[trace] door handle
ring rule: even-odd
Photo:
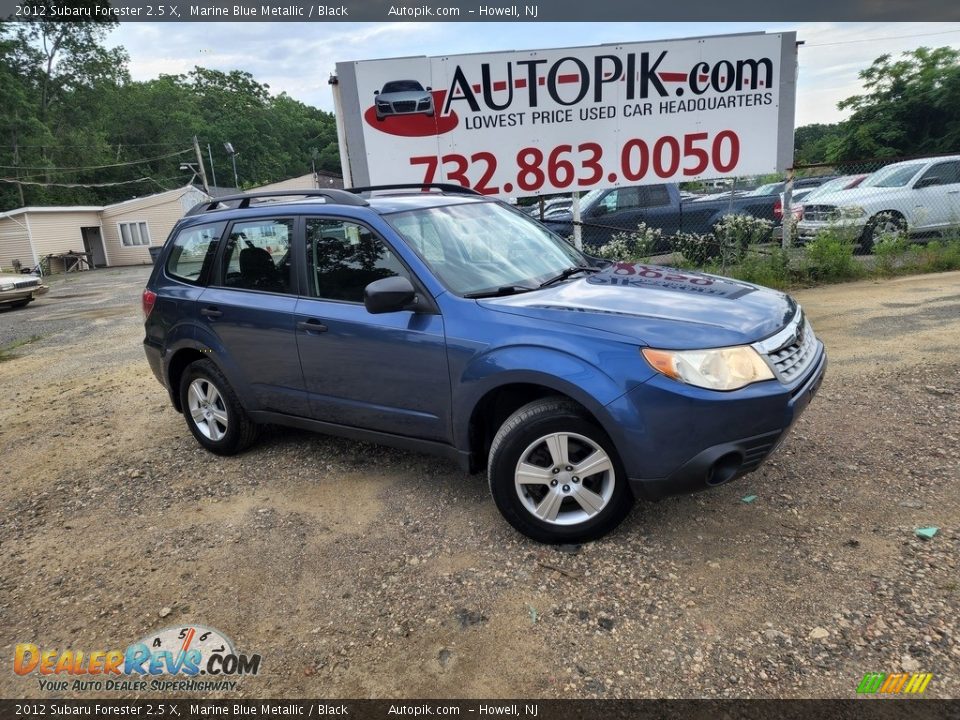
[[[297,322],[297,329],[309,332],[321,333],[327,331],[328,327],[316,319],[309,319],[309,320]]]
[[[203,308],[199,311],[201,315],[212,318],[221,317],[223,313],[215,307],[214,306]]]

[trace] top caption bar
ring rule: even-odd
[[[143,0],[115,0],[99,2],[88,0],[64,0],[32,3],[0,0],[0,19],[21,20],[38,18],[75,21],[118,20],[124,22],[340,22],[440,21],[446,22],[733,21],[960,21],[960,4],[952,0],[888,0],[882,3],[857,0],[809,0],[799,3],[771,3],[767,0],[732,0],[723,4],[712,0],[687,0],[682,3],[666,3],[659,0],[628,2],[621,0],[544,0],[540,2],[390,2],[383,0],[347,0],[343,2],[308,2],[301,0],[265,2],[208,0],[151,2]]]

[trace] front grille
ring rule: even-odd
[[[831,222],[837,220],[839,216],[837,208],[831,205],[814,205],[804,205],[803,212],[803,220],[819,222]]]
[[[815,335],[808,321],[804,318],[798,326],[797,334],[793,342],[769,353],[768,356],[780,380],[785,383],[789,383],[801,376],[808,368],[814,360],[817,342]]]
[[[394,102],[393,105],[394,111],[399,113],[410,112],[414,112],[416,109],[416,101],[401,101],[399,102]]]
[[[31,287],[38,286],[40,283],[39,279],[33,278],[35,279],[20,280],[15,283],[18,288],[26,288]]]

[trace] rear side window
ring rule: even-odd
[[[190,226],[181,230],[173,240],[171,250],[166,263],[166,272],[170,276],[193,283],[198,283],[212,262],[216,254],[218,244],[226,225],[224,221],[210,224]]]
[[[250,221],[236,222],[231,229],[223,255],[222,285],[226,287],[287,294],[291,293],[291,264],[290,253],[293,231],[293,221],[289,219],[259,219]]]
[[[666,185],[650,185],[642,188],[641,200],[641,204],[646,207],[656,207],[670,205],[670,197]]]

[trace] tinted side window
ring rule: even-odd
[[[666,186],[662,185],[653,185],[640,188],[641,192],[640,200],[643,207],[654,207],[670,205],[670,197]]]
[[[306,221],[306,247],[310,295],[324,299],[362,303],[365,286],[376,280],[393,276],[410,277],[408,272],[396,256],[383,241],[364,226],[344,220],[313,218]]]
[[[624,210],[638,207],[641,205],[640,192],[640,188],[636,187],[625,187],[617,189],[617,199],[616,204],[617,210]]]
[[[949,162],[939,163],[933,166],[923,174],[922,179],[934,177],[939,178],[942,185],[953,184],[960,182],[960,162]]]
[[[205,225],[197,225],[182,229],[173,240],[171,250],[166,263],[166,271],[170,276],[196,284],[213,261],[219,240],[225,228],[226,222],[219,222]]]
[[[292,219],[258,219],[234,223],[230,231],[222,260],[222,285],[226,287],[280,293],[291,293],[290,247],[292,242],[293,224]]]

